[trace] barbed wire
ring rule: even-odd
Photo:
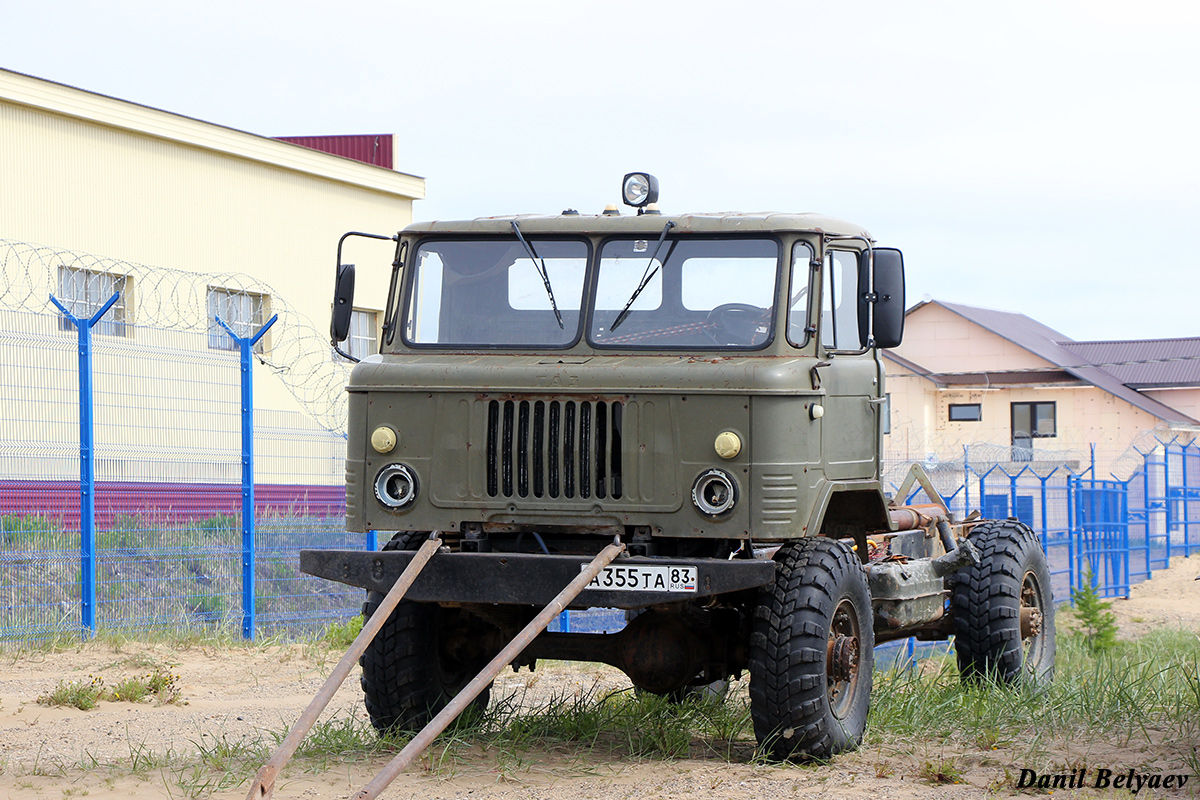
[[[243,273],[198,273],[134,262],[78,251],[0,238],[0,308],[60,315],[49,299],[52,293],[76,316],[91,316],[117,290],[123,298],[105,319],[120,324],[205,332],[229,341],[210,313],[213,307],[239,336],[251,336],[274,314],[279,319],[256,349],[256,357],[273,371],[308,414],[325,429],[345,436],[347,399],[344,391],[351,365],[333,354],[325,333],[271,285]]]

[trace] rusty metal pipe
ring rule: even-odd
[[[424,567],[443,542],[435,531],[419,548],[409,565],[393,585],[373,614],[313,699],[272,756],[257,772],[246,800],[269,800],[272,796],[276,778],[358,661]]]
[[[939,521],[944,521],[948,519],[946,511],[940,506],[932,504],[922,504],[893,508],[889,510],[889,515],[897,530],[902,531],[913,530],[926,527]]]
[[[615,542],[605,548],[507,645],[493,658],[491,662],[436,715],[367,786],[353,796],[352,800],[374,800],[403,770],[407,768],[494,679],[499,672],[521,653],[588,584],[606,566],[626,549],[623,543]]]

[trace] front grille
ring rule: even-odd
[[[622,495],[622,438],[624,403],[615,401],[532,400],[490,400],[487,405],[486,482],[488,496],[582,499],[620,499]]]

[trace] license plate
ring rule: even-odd
[[[606,566],[588,585],[586,589],[596,591],[621,591],[676,592],[695,593],[697,582],[697,568],[693,566],[671,565],[645,565],[631,566]],[[581,570],[586,569],[586,565],[581,565]]]

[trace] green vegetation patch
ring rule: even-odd
[[[102,677],[89,675],[88,680],[62,681],[51,691],[37,698],[36,703],[45,706],[68,706],[87,711],[95,708],[100,701],[127,702],[154,702],[158,705],[178,704],[182,702],[182,697],[178,684],[178,676],[164,668],[157,667],[144,675],[124,678],[110,688],[106,687]]]

